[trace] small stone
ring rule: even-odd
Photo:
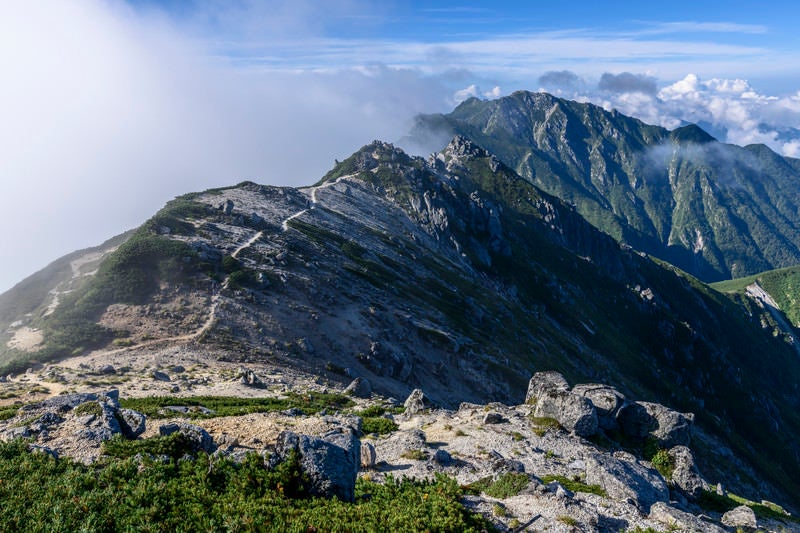
[[[432,454],[431,461],[441,466],[446,466],[450,465],[453,461],[452,457],[446,450],[438,449]]]
[[[162,372],[158,371],[153,371],[152,373],[152,377],[154,380],[167,382],[171,381],[170,377],[166,374]]]
[[[115,374],[116,370],[114,366],[109,364],[98,369],[98,373],[106,375]]]

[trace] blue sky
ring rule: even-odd
[[[696,121],[722,141],[740,144],[761,142],[786,155],[800,157],[800,11],[793,2],[461,2],[274,0],[79,0],[8,0],[0,18],[0,117],[0,190],[5,201],[0,220],[0,292],[65,253],[95,244],[141,223],[175,195],[250,180],[262,183],[299,186],[316,182],[333,164],[374,139],[399,141],[419,112],[447,112],[466,97],[496,98],[520,89],[545,90],[563,97],[592,102],[669,128]]]

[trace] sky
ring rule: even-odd
[[[498,98],[519,90],[544,90],[563,97],[596,103],[665,127],[697,122],[720,140],[737,144],[764,143],[783,155],[800,158],[800,11],[793,2],[696,1],[648,2],[441,2],[345,0],[77,0],[6,0],[0,8],[0,241],[0,293],[67,252],[98,244],[143,222],[176,195],[250,180],[271,185],[303,186],[317,181],[335,163],[376,138],[398,143],[418,113],[446,112],[468,97]]]

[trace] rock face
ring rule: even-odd
[[[654,437],[662,447],[668,448],[681,445],[686,446],[690,441],[690,430],[694,415],[680,413],[662,405],[649,402],[634,401],[627,403],[620,408],[617,414],[617,420],[623,432],[630,437],[642,439],[649,436]]]
[[[614,430],[618,428],[616,417],[618,411],[625,401],[625,396],[611,386],[599,384],[576,384],[572,390],[573,393],[587,398],[591,401],[596,410],[600,428],[606,430]]]
[[[676,446],[669,450],[669,455],[672,459],[674,463],[673,471],[670,479],[679,490],[691,499],[698,499],[703,493],[703,491],[711,489],[709,485],[702,477],[695,463],[693,454],[690,449],[685,446]]]
[[[651,505],[657,502],[669,500],[669,490],[663,479],[656,470],[645,466],[628,454],[620,454],[620,456],[612,456],[601,454],[594,454],[586,459],[586,484],[596,484],[604,488],[610,497],[621,500],[630,500],[640,509],[649,509]]]
[[[146,431],[146,419],[145,415],[130,409],[119,409],[117,418],[122,432],[126,438],[134,439]]]
[[[301,470],[310,479],[309,491],[313,496],[326,497],[334,497],[350,502],[354,500],[355,484],[360,464],[360,443],[350,428],[339,428],[320,437],[312,437],[288,431],[282,432],[278,437],[274,459],[271,459],[270,464],[275,464],[286,459],[293,451],[299,453]]]
[[[554,391],[569,391],[569,385],[565,378],[559,373],[554,371],[536,372],[530,379],[525,400],[526,403],[534,403],[545,391],[549,392]]]

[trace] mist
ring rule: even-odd
[[[4,70],[0,93],[0,189],[4,200],[0,220],[0,293],[65,253],[94,245],[142,223],[167,201],[180,194],[249,180],[272,185],[303,186],[317,181],[333,164],[374,139],[394,141],[406,134],[415,113],[445,111],[452,105],[450,89],[439,79],[412,69],[391,68],[378,64],[356,69],[304,72],[259,70],[256,66],[239,65],[218,56],[161,17],[136,12],[123,4],[88,0],[79,2],[28,3],[4,9],[0,24],[0,62]]]

